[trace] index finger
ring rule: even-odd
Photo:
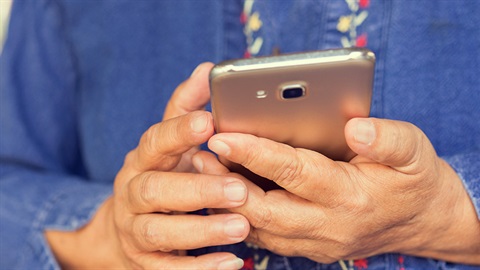
[[[215,175],[151,171],[141,174],[132,179],[128,184],[123,187],[121,194],[127,208],[133,213],[139,214],[157,212],[186,211],[193,211],[205,208],[224,208],[237,207],[243,204],[247,197],[248,192],[243,182],[233,177],[228,177]]]
[[[210,112],[196,111],[188,114],[167,120],[154,125],[147,130],[142,136],[136,149],[129,153],[125,163],[132,166],[137,172],[141,172],[151,170],[171,170],[176,166],[182,154],[191,148],[199,145],[207,141],[213,133],[213,121]]]
[[[275,181],[278,185],[299,196],[312,201],[328,203],[334,198],[339,198],[340,195],[353,193],[353,182],[350,175],[344,167],[338,163],[318,153],[305,149],[297,149],[284,144],[246,134],[229,133],[215,134],[209,141],[209,147],[211,150],[233,162],[238,163],[255,173],[268,179]]]

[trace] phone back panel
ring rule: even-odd
[[[306,65],[299,64],[265,68],[256,68],[261,59],[256,64],[254,59],[251,64],[242,63],[240,71],[232,71],[225,67],[236,63],[230,62],[216,66],[212,71],[211,81],[212,109],[217,132],[231,132],[246,133],[288,144],[294,147],[311,149],[327,156],[335,160],[348,160],[352,157],[352,153],[346,144],[344,136],[344,127],[347,121],[354,117],[365,117],[369,116],[373,79],[374,59],[360,55],[340,61],[329,61],[324,59],[315,63],[309,58],[310,63]],[[301,85],[304,89],[304,93],[301,97],[291,98],[285,98],[282,92],[284,88],[294,85]],[[343,49],[348,53],[352,51]]]

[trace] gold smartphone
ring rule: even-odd
[[[353,157],[353,153],[347,146],[344,135],[344,128],[347,121],[354,117],[368,117],[370,109],[373,83],[375,54],[366,48],[344,48],[283,55],[225,61],[218,64],[211,70],[210,77],[211,101],[216,132],[227,132],[246,133],[288,144],[294,147],[314,150],[332,159],[347,161]]]

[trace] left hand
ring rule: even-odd
[[[214,135],[209,142],[209,147],[220,156],[244,166],[253,172],[275,182],[286,190],[265,191],[245,179],[250,194],[245,205],[230,210],[246,216],[252,227],[248,240],[281,255],[307,257],[318,262],[329,263],[342,259],[357,259],[383,253],[394,252],[467,263],[480,263],[480,224],[471,201],[458,176],[446,162],[439,158],[430,142],[423,132],[412,124],[396,121],[370,118],[360,119],[349,120],[344,131],[348,145],[357,155],[349,163],[333,161],[318,153],[304,149],[296,149],[280,143],[246,134],[228,133]],[[229,174],[228,170],[211,153],[199,152],[194,158],[194,164],[199,171],[208,174]]]

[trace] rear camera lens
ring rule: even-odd
[[[305,89],[301,86],[293,86],[291,87],[287,87],[282,90],[282,98],[285,99],[293,99],[298,98],[304,96],[305,92]]]

